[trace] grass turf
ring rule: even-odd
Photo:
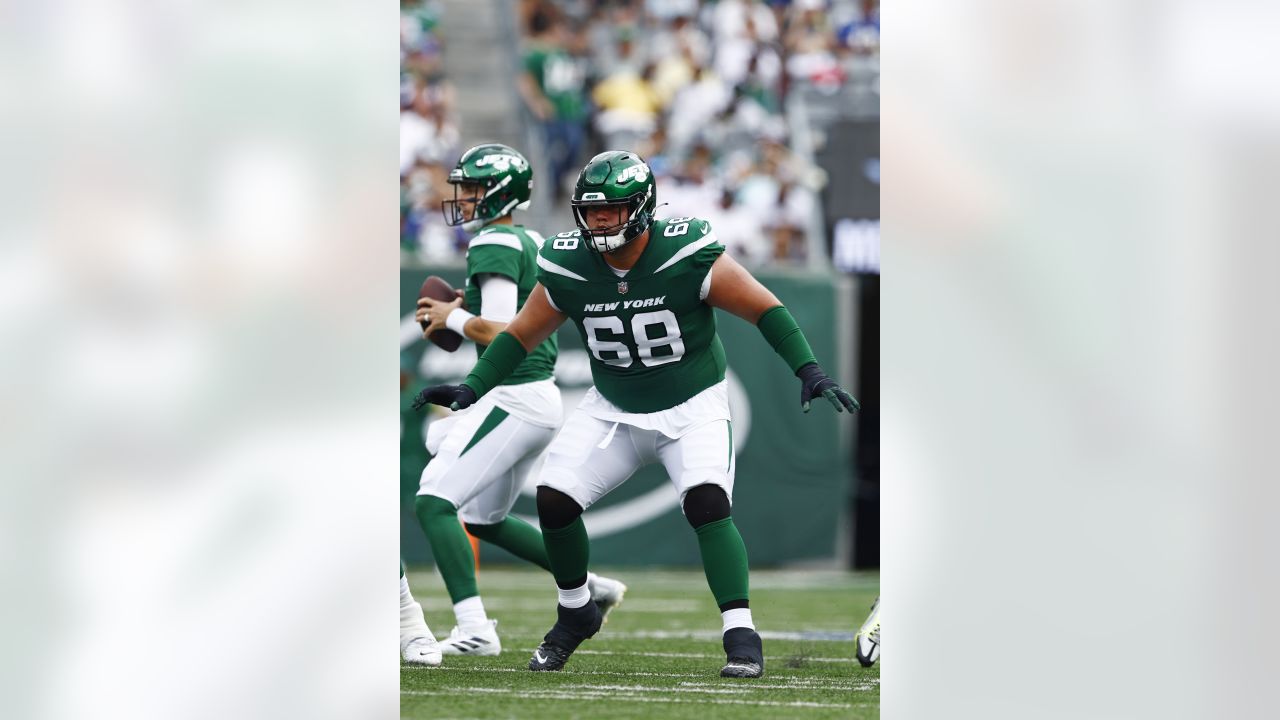
[[[627,597],[598,635],[583,644],[560,673],[534,673],[525,669],[531,653],[555,620],[555,589],[549,576],[540,570],[482,568],[478,581],[489,617],[497,619],[503,650],[500,656],[484,658],[446,656],[442,668],[421,668],[401,664],[401,717],[406,718],[518,718],[522,720],[588,718],[871,718],[879,718],[879,664],[865,670],[854,660],[853,636],[878,592],[878,574],[845,572],[757,571],[752,572],[752,608],[755,622],[764,637],[766,676],[757,680],[727,680],[717,675],[725,659],[720,641],[720,616],[701,571],[599,570],[628,584]],[[409,572],[411,588],[437,638],[446,636],[455,622],[443,585],[433,568]]]

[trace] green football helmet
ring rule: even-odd
[[[532,185],[532,172],[530,164],[522,154],[507,145],[488,143],[476,146],[466,151],[448,177],[448,182],[454,187],[454,200],[442,200],[442,210],[446,223],[451,226],[462,225],[466,231],[474,231],[518,209],[524,210],[529,207]],[[483,194],[466,197],[459,197],[460,185],[479,184],[484,190]],[[463,207],[468,204],[473,206],[472,216],[467,218]]]
[[[579,174],[571,201],[575,222],[581,233],[587,247],[598,252],[610,252],[630,242],[647,231],[652,223],[656,202],[656,188],[652,172],[643,159],[634,153],[623,151],[607,151],[592,158]],[[590,228],[584,211],[594,206],[614,206],[624,206],[626,219],[613,226],[604,228]]]

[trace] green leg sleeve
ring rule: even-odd
[[[705,573],[711,590],[718,604],[722,605],[731,601],[748,599],[748,565],[746,547],[731,517],[707,523],[696,529],[697,536]]]
[[[520,558],[549,571],[551,568],[541,533],[531,525],[513,516],[509,516],[498,523],[486,525],[467,524],[467,530],[476,538],[501,548]]]
[[[438,497],[423,495],[416,498],[415,511],[430,544],[435,561],[453,603],[478,595],[475,571],[475,559],[470,542],[457,516],[456,508],[448,501]]]
[[[580,586],[586,579],[589,557],[589,541],[582,518],[578,517],[566,527],[555,529],[543,529],[542,536],[550,568],[558,586],[566,589]]]

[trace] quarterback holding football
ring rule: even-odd
[[[581,513],[645,465],[661,462],[679,494],[684,515],[696,534],[705,574],[723,617],[724,677],[755,678],[764,674],[764,655],[748,602],[748,554],[730,513],[735,470],[724,350],[716,330],[715,307],[752,322],[800,381],[800,403],[806,413],[814,399],[826,399],[839,411],[858,409],[857,401],[822,371],[801,329],[779,299],[729,256],[707,222],[692,217],[655,220],[656,186],[649,166],[633,152],[609,151],[595,156],[580,173],[570,202],[577,229],[551,237],[537,254],[538,282],[511,323],[494,337],[462,384],[429,387],[417,395],[415,406],[434,403],[459,409],[481,402],[524,364],[567,318],[572,320],[588,349],[594,384],[550,445],[537,482],[537,506],[547,555],[558,589],[557,619],[528,664],[535,671],[560,670],[579,645],[600,630],[602,619],[588,588],[589,543]]]
[[[457,624],[439,646],[444,655],[496,656],[502,651],[494,620],[489,620],[478,590],[473,551],[459,518],[473,536],[545,569],[551,569],[539,531],[510,513],[534,461],[551,441],[562,418],[560,394],[552,378],[558,350],[556,339],[544,334],[474,407],[428,425],[427,448],[434,456],[424,469],[414,507],[452,601]],[[481,351],[503,330],[537,286],[536,260],[543,237],[513,222],[512,211],[529,207],[533,173],[525,156],[509,146],[494,143],[475,146],[464,153],[448,177],[456,196],[441,205],[447,223],[474,233],[467,251],[467,278],[464,297],[445,302],[422,298],[415,318],[424,325],[424,338],[445,327],[477,343]],[[590,583],[593,607],[605,615],[620,602],[626,589],[621,582],[591,574]],[[475,314],[462,308],[463,298]]]

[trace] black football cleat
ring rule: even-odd
[[[723,643],[727,658],[727,662],[720,672],[720,677],[737,678],[761,678],[764,671],[764,661],[761,638],[756,631],[749,628],[733,628],[723,634]]]
[[[564,667],[571,655],[583,641],[592,637],[598,632],[602,624],[602,617],[599,607],[592,601],[579,608],[567,608],[557,604],[558,620],[548,633],[531,658],[528,666],[530,671],[559,671]]]

